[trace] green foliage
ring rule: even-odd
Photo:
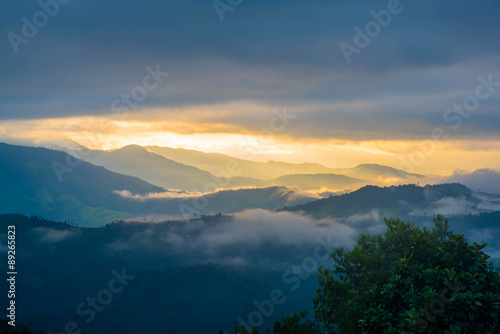
[[[273,328],[273,334],[315,334],[320,333],[320,326],[316,323],[308,319],[307,318],[307,312],[303,311],[298,314],[299,315],[295,314],[284,318],[280,321],[276,321]]]
[[[412,224],[407,224],[398,219],[386,219],[387,229],[385,235],[359,235],[356,246],[351,250],[340,248],[336,249],[331,255],[335,262],[334,269],[321,268],[318,277],[319,289],[314,297],[315,311],[317,317],[331,333],[359,333],[357,320],[361,318],[363,311],[360,295],[373,285],[381,284],[389,279],[391,275],[391,269],[395,262],[402,256],[410,241],[411,235],[419,229]]]
[[[500,333],[500,276],[488,260],[489,256],[480,251],[486,246],[475,243],[470,245],[461,234],[452,234],[443,239],[431,238],[423,233],[417,233],[413,237],[409,248],[402,259],[398,261],[387,284],[375,286],[363,294],[361,298],[366,310],[360,322],[364,331],[371,333],[420,333],[424,332],[437,333]]]
[[[308,319],[306,311],[302,311],[298,314],[294,314],[286,317],[281,320],[276,321],[274,325],[273,330],[267,329],[261,333],[286,334],[321,334],[320,326],[315,322]],[[248,331],[243,325],[239,325],[234,328],[234,334],[260,334],[259,329],[255,328]],[[223,334],[223,330],[218,333]]]
[[[287,209],[289,211],[302,211],[311,216],[316,218],[339,217],[345,217],[350,215],[370,212],[374,207],[384,212],[384,215],[399,217],[408,217],[415,210],[432,209],[435,201],[448,197],[457,198],[465,198],[471,201],[474,201],[471,190],[460,184],[449,184],[427,185],[423,187],[413,184],[387,187],[366,186],[350,193],[314,201],[302,205],[298,205]]]
[[[325,330],[330,333],[465,333],[498,333],[500,329],[500,278],[499,274],[482,250],[486,245],[470,244],[463,235],[451,233],[447,219],[437,216],[434,221],[435,226],[432,230],[422,229],[398,219],[386,219],[387,230],[384,235],[360,235],[356,246],[351,250],[337,249],[331,254],[336,264],[333,269],[322,268],[318,276],[319,288],[314,298],[316,316],[323,324]]]

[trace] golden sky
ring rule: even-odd
[[[271,160],[299,163],[306,162],[316,162],[331,167],[351,167],[363,163],[376,163],[390,166],[411,172],[429,175],[441,175],[450,174],[457,170],[473,170],[483,168],[500,168],[500,140],[496,141],[453,139],[452,133],[445,141],[432,140],[431,134],[427,139],[402,140],[392,139],[362,140],[351,140],[334,136],[326,138],[298,135],[294,135],[294,120],[291,116],[284,122],[270,121],[283,110],[272,110],[265,115],[256,118],[263,126],[259,128],[250,124],[248,127],[232,124],[209,117],[212,106],[195,111],[183,111],[176,121],[161,119],[160,114],[168,111],[149,110],[138,114],[75,117],[44,119],[0,121],[0,138],[48,146],[59,145],[67,146],[78,144],[92,149],[109,150],[132,144],[145,146],[152,145],[191,149],[225,154],[245,159],[265,162]],[[247,109],[257,108],[252,105]]]
[[[377,163],[425,174],[451,173],[457,169],[500,168],[500,42],[499,2],[415,1],[404,4],[405,11],[356,52],[347,56],[341,45],[360,43],[354,27],[365,27],[376,8],[373,1],[364,0],[353,2],[348,1],[294,2],[284,6],[282,1],[246,2],[222,22],[209,3],[201,1],[180,2],[173,7],[167,1],[152,7],[146,2],[133,1],[117,7],[114,3],[102,3],[102,11],[88,11],[83,3],[64,13],[64,20],[52,23],[26,44],[13,45],[7,37],[0,40],[2,59],[0,67],[0,141],[46,145],[75,143],[95,149],[112,149],[131,144],[179,147],[226,154],[260,161],[317,162],[333,167],[349,167],[362,163]],[[17,15],[3,15],[4,31],[20,32],[19,20],[27,8],[24,2],[12,2],[11,7]],[[429,146],[436,130],[447,139]],[[103,18],[102,13],[114,13]]]

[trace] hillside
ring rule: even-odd
[[[275,313],[266,321],[266,326],[272,326],[273,321],[288,314],[313,307],[310,298],[317,286],[314,276],[300,282],[300,289],[292,293],[288,284],[282,281],[282,272],[239,265],[222,265],[224,253],[218,258],[206,251],[190,251],[188,245],[177,251],[173,242],[176,233],[186,237],[197,232],[185,222],[154,224],[114,224],[106,228],[94,229],[81,228],[19,215],[0,215],[0,226],[5,232],[7,225],[16,224],[18,247],[17,259],[19,274],[16,283],[18,308],[16,317],[38,331],[42,329],[47,333],[60,333],[70,318],[86,333],[163,333],[166,325],[171,330],[178,333],[204,333],[208,331],[215,333],[222,328],[228,331],[237,323],[237,317],[255,311],[254,300],[266,300],[274,289],[282,289],[287,295],[287,303],[276,309]],[[120,293],[113,296],[113,302],[106,306],[102,313],[96,313],[96,320],[87,325],[84,317],[75,314],[76,306],[106,288],[113,277],[112,270],[134,277]],[[266,256],[274,261],[283,261],[282,254],[294,254],[291,249],[267,243],[251,247],[244,247],[245,255],[249,258],[258,259]],[[206,228],[227,224],[227,216],[205,223],[198,219],[191,222],[194,226]],[[304,248],[293,260],[299,263],[301,258],[313,250]],[[123,240],[131,239],[130,248],[116,246]],[[141,243],[141,239],[150,236],[157,242],[149,244]],[[7,261],[1,261],[0,270],[6,271]]]
[[[282,186],[304,190],[317,190],[323,188],[333,189],[336,190],[343,189],[350,186],[356,186],[365,184],[362,180],[357,179],[343,175],[331,174],[293,174],[289,175],[284,175],[272,180],[262,180],[243,177],[233,178],[230,181],[230,186],[236,187],[241,186],[256,186],[261,187],[277,185],[278,186]]]
[[[422,178],[422,175],[409,173],[401,170],[386,166],[375,164],[362,164],[352,168],[329,168],[319,164],[313,163],[292,164],[283,162],[271,161],[264,163],[241,159],[236,158],[222,154],[214,153],[206,153],[194,150],[176,149],[167,147],[147,146],[148,150],[185,164],[195,166],[201,169],[209,171],[215,174],[226,169],[227,163],[234,163],[242,170],[235,183],[241,182],[240,185],[256,185],[263,184],[268,185],[273,184],[289,186],[291,184],[286,184],[276,180],[282,176],[300,174],[334,174],[347,176],[352,178],[376,183],[390,179],[402,180],[416,178],[414,179]],[[269,182],[262,183],[262,179]]]
[[[80,160],[68,159],[66,153],[43,148],[17,146],[0,143],[0,213],[12,213],[19,212],[36,215],[41,215],[59,220],[68,220],[94,223],[99,224],[131,216],[126,210],[127,206],[119,195],[113,193],[117,190],[141,194],[164,191],[164,189],[150,184],[137,178],[119,174]]]
[[[263,180],[270,180],[288,174],[307,174],[332,173],[333,169],[323,166],[319,164],[311,163],[294,164],[272,161],[264,163],[241,159],[217,153],[206,153],[194,150],[176,149],[167,147],[149,146],[144,147],[150,151],[185,164],[195,166],[201,169],[206,170],[216,175],[222,171],[225,171],[229,163],[237,165],[241,170],[240,177],[245,177]]]
[[[431,215],[435,209],[439,209],[439,201],[446,198],[459,199],[463,199],[472,203],[481,201],[474,197],[472,191],[463,185],[457,184],[451,184],[429,185],[422,187],[413,184],[409,185],[387,187],[367,186],[351,193],[318,200],[305,204],[293,207],[283,209],[294,212],[301,211],[316,218],[333,217],[343,217],[358,214],[362,214],[367,213],[374,209],[380,210],[383,214],[388,216],[405,217],[417,211],[423,215],[427,214]],[[453,213],[447,209],[443,209],[443,214]]]
[[[82,159],[121,174],[130,175],[140,178],[152,184],[157,185],[166,189],[178,189],[188,191],[202,191],[205,185],[214,182],[215,177],[208,172],[195,167],[183,164],[150,152],[138,145],[131,145],[112,151],[91,151],[90,154],[81,154]]]
[[[167,192],[162,188],[150,184],[137,178],[116,173],[84,161],[69,159],[73,168],[67,167],[67,153],[42,148],[26,147],[0,144],[0,202],[0,213],[24,213],[30,215],[42,216],[56,220],[67,220],[87,226],[99,226],[108,222],[134,216],[161,215],[182,216],[219,213],[232,213],[244,210],[257,208],[275,210],[287,205],[301,204],[310,200],[313,196],[283,187],[225,190],[204,196],[196,193],[192,194],[181,192]],[[60,181],[52,166],[55,162],[63,170]],[[151,154],[141,149],[146,154]]]
[[[144,216],[152,214],[158,214],[188,217],[195,215],[221,213],[226,214],[233,213],[249,209],[257,209],[276,210],[284,206],[302,204],[307,202],[316,197],[296,190],[283,187],[273,186],[271,187],[243,189],[222,190],[208,195],[203,195],[174,198],[160,198],[138,199],[130,200],[126,198],[123,199],[129,201],[129,211],[135,215]]]
[[[352,168],[340,168],[334,169],[334,173],[340,174],[364,180],[379,181],[385,179],[404,179],[415,178],[417,179],[425,177],[423,175],[410,173],[397,169],[391,167],[374,164],[361,164],[357,166]]]

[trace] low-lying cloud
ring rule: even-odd
[[[51,228],[39,227],[41,228],[36,228],[35,231],[36,232],[40,234],[40,241],[46,243],[56,243],[68,238],[76,236],[81,233],[80,230],[70,230],[66,229],[62,230]]]
[[[492,169],[479,169],[472,172],[457,171],[453,175],[448,178],[449,182],[457,182],[465,185],[475,191],[478,191],[496,194],[500,194],[500,171]]]
[[[358,234],[376,226],[375,231],[380,232],[380,219],[373,212],[364,217],[358,216],[352,218],[353,223],[362,221],[366,223],[364,227],[358,228],[349,225],[351,219],[347,218],[341,222],[333,219],[315,220],[309,217],[288,212],[272,212],[260,209],[242,211],[231,217],[225,216],[217,218],[211,217],[195,220],[178,221],[151,225],[146,229],[125,238],[120,239],[108,244],[106,248],[116,251],[132,251],[150,249],[163,249],[178,257],[187,257],[195,255],[193,261],[202,262],[208,261],[227,264],[258,265],[273,263],[283,263],[290,260],[292,254],[308,254],[323,240],[328,239],[329,247],[352,247]]]

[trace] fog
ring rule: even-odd
[[[71,230],[66,229],[62,230],[51,228],[40,227],[33,230],[40,235],[40,241],[46,243],[56,243],[68,238],[77,236],[81,234],[81,231],[77,229]]]
[[[233,216],[209,217],[199,219],[150,224],[138,230],[134,234],[119,238],[107,244],[106,248],[111,251],[164,251],[177,258],[190,257],[190,261],[248,265],[263,265],[282,264],[292,261],[294,257],[310,255],[318,245],[328,245],[328,253],[336,247],[352,248],[359,233],[380,233],[386,228],[377,211],[364,215],[356,215],[337,220],[333,219],[316,220],[307,216],[286,212],[272,212],[260,209],[240,211]],[[138,223],[127,222],[132,225]]]

